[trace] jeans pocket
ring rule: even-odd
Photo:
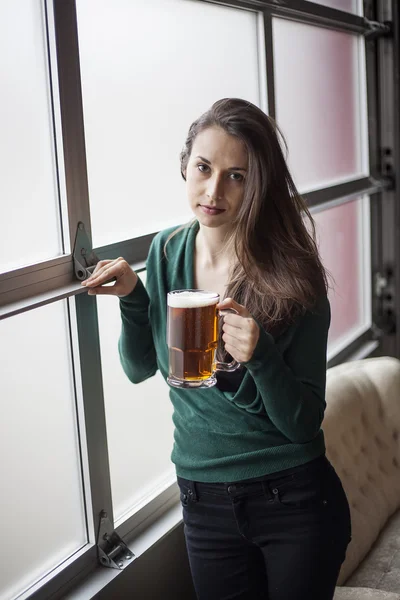
[[[308,478],[296,478],[281,484],[277,483],[272,489],[272,493],[280,504],[288,507],[299,508],[315,507],[319,506],[322,508],[328,504],[328,500],[323,483],[319,478]]]

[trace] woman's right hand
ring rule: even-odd
[[[82,285],[88,288],[88,294],[93,295],[102,294],[115,295],[119,297],[127,296],[135,289],[138,279],[137,275],[123,258],[121,257],[114,260],[102,260],[98,262],[92,274],[89,278],[82,282]],[[114,278],[116,279],[114,285],[103,285]]]

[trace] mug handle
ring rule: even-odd
[[[232,372],[238,369],[242,365],[234,359],[229,363],[221,362],[216,360],[215,367],[217,371]],[[238,314],[238,310],[228,308],[218,311],[218,318],[225,315],[229,313]]]

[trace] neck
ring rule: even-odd
[[[204,227],[200,224],[199,231],[196,238],[196,252],[202,263],[213,267],[228,263],[230,263],[233,257],[232,254],[232,248],[227,246],[226,242],[227,242],[229,235],[229,230],[223,227],[213,228]]]

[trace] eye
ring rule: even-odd
[[[207,173],[209,170],[209,166],[202,163],[199,163],[197,166],[198,170],[203,173]]]
[[[243,181],[244,177],[239,173],[235,172],[231,172],[233,173],[230,173],[230,178],[234,181]]]

